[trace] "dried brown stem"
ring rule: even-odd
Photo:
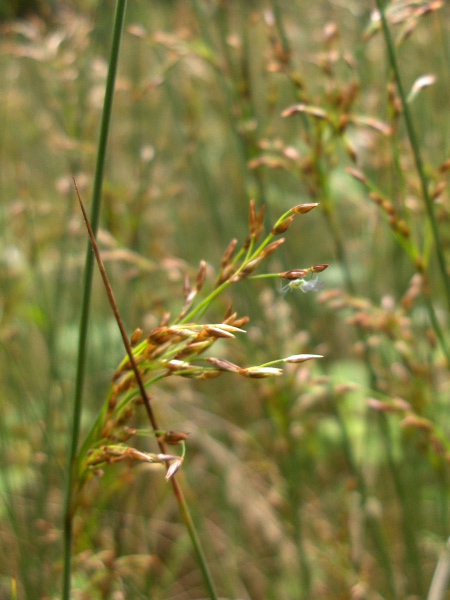
[[[152,426],[155,431],[159,430],[148,395],[145,388],[133,351],[116,303],[115,299],[100,253],[97,243],[76,183],[75,178],[73,178],[77,195],[94,253],[108,297],[109,302],[112,309],[118,325],[126,351],[140,391],[146,410]],[[160,445],[161,452],[165,453],[165,448]]]
[[[133,353],[132,348],[117,306],[111,286],[108,279],[95,237],[82,201],[79,192],[76,182],[74,177],[74,183],[77,195],[92,245],[109,301],[119,327],[126,350],[143,399],[146,410],[153,429],[155,433],[157,444],[162,454],[167,454],[163,436],[159,435],[161,430],[158,425],[147,393]],[[214,586],[196,530],[181,488],[178,483],[175,474],[170,472],[170,463],[168,460],[165,464],[179,509],[182,518],[187,528],[193,544],[204,578],[206,586],[210,594],[211,600],[217,600],[217,595]]]

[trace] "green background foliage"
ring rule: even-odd
[[[175,316],[182,308],[185,275],[195,281],[200,260],[207,262],[205,289],[211,290],[229,240],[247,238],[249,200],[266,207],[265,224],[268,231],[282,213],[301,203],[320,203],[317,209],[294,219],[281,250],[267,259],[264,271],[274,273],[331,263],[320,277],[328,285],[320,294],[280,293],[280,278],[243,280],[212,303],[202,322],[219,323],[231,302],[238,314],[250,316],[246,334],[219,344],[215,356],[246,366],[305,352],[325,355],[323,360],[288,366],[283,377],[253,381],[226,373],[211,382],[172,377],[152,388],[152,402],[163,428],[190,432],[185,462],[178,477],[192,511],[220,597],[285,600],[296,598],[425,598],[448,535],[449,382],[448,279],[436,256],[448,261],[450,202],[447,189],[450,8],[445,2],[392,2],[385,8],[401,76],[418,143],[439,238],[434,235],[381,25],[370,2],[154,0],[128,2],[106,163],[99,242],[126,330],[156,328],[166,310]],[[86,233],[71,179],[74,175],[85,204],[90,203],[114,9],[113,2],[45,3],[25,20],[8,19],[18,6],[2,4],[0,44],[0,312],[0,597],[5,598],[61,598],[63,494],[67,471]],[[205,596],[201,574],[161,466],[110,465],[88,485],[74,523],[73,599],[201,598]],[[82,427],[86,436],[107,396],[111,379],[125,353],[99,277],[94,280]],[[151,435],[135,443],[143,451],[155,450]],[[144,414],[136,414],[136,427],[145,423]]]

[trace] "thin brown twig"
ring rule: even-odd
[[[129,360],[133,370],[149,419],[154,430],[159,432],[159,428],[146,390],[132,350],[131,344],[128,337],[116,303],[115,299],[100,253],[97,242],[78,189],[75,178],[73,179],[77,195],[94,253],[108,297],[110,305],[112,309],[118,325]],[[157,435],[157,442],[162,453],[166,453],[164,443],[159,440]]]
[[[158,446],[162,454],[166,454],[166,448],[161,436],[157,435],[160,429],[157,423],[154,413],[132,350],[131,344],[129,340],[115,300],[114,296],[100,253],[98,246],[78,189],[75,178],[73,178],[75,188],[79,202],[95,256],[109,300],[112,309],[119,327],[129,360],[136,378],[148,416],[155,434]],[[181,488],[176,479],[175,474],[171,474],[170,479],[181,516],[187,528],[204,577],[205,583],[210,595],[211,600],[217,600],[217,595],[215,588],[201,545],[195,526]],[[165,464],[168,471],[171,466],[168,460]]]

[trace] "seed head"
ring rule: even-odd
[[[413,428],[428,432],[433,431],[434,425],[431,421],[423,417],[413,414],[409,414],[401,421],[400,425],[405,428]]]
[[[230,331],[226,331],[225,329],[220,326],[209,325],[205,325],[204,328],[207,333],[211,336],[215,338],[235,338],[235,337]]]
[[[432,199],[435,200],[440,196],[447,185],[448,184],[444,181],[440,181],[436,186],[434,190],[432,195]]]
[[[298,269],[296,270],[292,270],[280,273],[280,277],[289,281],[306,278],[305,277],[309,274],[307,269]]]
[[[196,285],[196,292],[198,293],[202,288],[205,280],[206,274],[206,262],[203,260],[201,260],[198,273],[197,272]]]
[[[213,357],[209,357],[205,359],[213,365],[219,369],[223,371],[227,371],[236,373],[240,373],[242,370],[242,368],[226,360]]]
[[[327,269],[330,265],[328,264],[317,264],[319,265],[315,265],[310,268],[311,272],[315,273],[319,273],[322,272]]]
[[[283,374],[283,370],[279,368],[271,367],[250,367],[246,369],[241,369],[240,373],[246,377],[258,379],[270,377],[275,376],[279,376]]]
[[[299,363],[307,361],[312,359],[319,358],[323,358],[323,355],[307,354],[300,354],[298,355],[292,355],[282,360],[287,363]]]
[[[319,206],[319,203],[304,203],[306,204],[301,204],[294,206],[296,207],[291,208],[291,212],[295,214],[305,214],[309,212],[318,206]]]
[[[165,477],[166,481],[169,481],[175,474],[179,469],[181,466],[183,462],[183,458],[181,457],[177,457],[168,469]]]
[[[251,235],[255,238],[258,238],[261,233],[263,228],[264,206],[260,209],[259,215],[256,211],[256,205],[253,199],[250,202],[249,223],[249,227]]]
[[[189,434],[185,432],[177,431],[166,431],[157,438],[160,442],[170,445],[178,445],[187,440]]]
[[[233,255],[235,250],[238,243],[238,239],[233,239],[229,244],[222,258],[221,266],[223,270],[226,266],[227,266]]]
[[[282,238],[268,245],[261,253],[261,258],[266,258],[275,252],[278,248],[280,246],[285,242],[285,238]]]
[[[447,159],[439,168],[439,172],[443,173],[450,169],[450,159]]]
[[[143,330],[138,328],[133,332],[133,333],[130,340],[132,346],[135,346],[140,340],[142,336]]]
[[[279,235],[284,233],[288,229],[292,222],[294,218],[293,214],[287,218],[277,225],[271,231],[272,235]]]

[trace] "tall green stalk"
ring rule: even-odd
[[[421,183],[423,198],[427,215],[430,223],[435,245],[438,263],[444,285],[448,305],[450,308],[450,277],[448,273],[438,226],[434,211],[433,203],[429,191],[428,181],[425,172],[418,142],[414,127],[411,113],[404,90],[396,55],[395,49],[384,10],[384,2],[381,0],[375,0],[380,13],[383,32],[386,44],[389,60],[396,83],[402,106],[403,113],[407,134],[410,142],[417,172]]]
[[[75,481],[74,480],[73,466],[78,448],[82,410],[82,396],[85,372],[88,327],[94,263],[94,257],[89,241],[86,253],[81,318],[80,317],[77,368],[70,449],[65,498],[64,523],[64,552],[63,589],[62,600],[69,600],[71,587],[71,573],[73,534],[73,513],[72,500]],[[98,230],[105,162],[114,91],[124,19],[126,8],[126,0],[117,0],[113,30],[113,35],[101,123],[93,190],[90,221],[95,234]]]

